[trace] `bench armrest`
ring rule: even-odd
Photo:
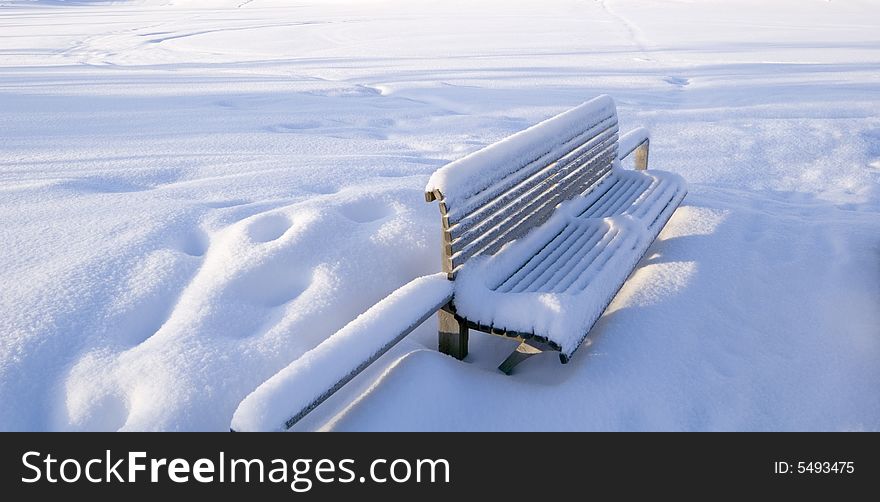
[[[622,160],[634,152],[636,153],[635,160],[635,169],[640,170],[647,169],[650,138],[648,130],[643,127],[639,127],[621,136],[619,140],[618,160]]]
[[[287,430],[370,365],[452,299],[454,282],[448,280],[445,272],[418,278],[403,286],[359,316],[333,335],[264,382],[241,402],[234,414],[231,425],[232,431],[270,431]]]

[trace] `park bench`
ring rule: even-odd
[[[545,351],[558,351],[561,362],[567,363],[687,193],[684,181],[676,174],[647,170],[649,135],[642,127],[619,137],[615,103],[609,96],[601,96],[442,167],[432,175],[426,188],[426,201],[438,203],[440,211],[442,273],[414,279],[260,386],[240,404],[231,424],[234,430],[284,430],[293,425],[436,312],[439,319],[439,351],[462,360],[467,356],[469,330],[514,338],[521,343],[498,368],[508,374],[523,360]],[[635,170],[624,169],[620,162],[634,152]]]

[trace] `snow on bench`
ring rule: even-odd
[[[418,278],[403,286],[359,316],[335,334],[270,378],[244,399],[234,414],[231,429],[237,431],[258,431],[287,430],[426,320],[451,299],[453,290],[452,284],[442,273]]]
[[[469,330],[516,338],[521,344],[498,368],[507,373],[527,358],[547,350],[558,351],[562,363],[569,360],[687,193],[684,181],[675,174],[647,170],[649,135],[642,127],[619,138],[615,103],[608,95],[599,97],[444,166],[432,175],[426,187],[426,201],[438,201],[441,216],[443,273],[418,279],[403,287],[257,388],[240,405],[233,418],[232,430],[281,430],[289,428],[437,311],[439,323],[439,351],[462,360],[467,355]],[[635,170],[623,170],[619,161],[635,152]]]
[[[649,140],[646,129],[638,128],[618,140],[617,110],[611,97],[601,96],[441,168],[428,180],[426,200],[439,202],[443,235],[442,267],[455,285],[454,299],[440,313],[440,351],[461,359],[467,355],[468,329],[520,339],[521,345],[499,368],[508,373],[523,359],[548,349],[559,351],[562,363],[568,361],[686,194],[685,183],[677,175],[658,171],[646,172]],[[622,170],[619,161],[635,151],[637,171]]]

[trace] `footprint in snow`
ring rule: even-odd
[[[188,231],[175,233],[171,237],[171,246],[189,256],[198,257],[204,256],[207,251],[209,244],[209,237],[203,230],[196,228]]]
[[[247,228],[247,232],[253,241],[265,243],[276,240],[285,234],[288,229],[293,225],[291,221],[286,215],[277,213],[263,216],[250,223]]]
[[[668,76],[663,78],[664,81],[668,83],[679,87],[683,87],[689,85],[690,81],[688,78],[673,76]]]
[[[304,120],[293,122],[273,125],[266,128],[269,132],[282,133],[288,133],[314,129],[322,127],[322,123],[316,120]]]
[[[214,209],[222,209],[240,206],[245,205],[251,203],[251,201],[242,199],[229,199],[225,200],[221,200],[209,201],[203,203],[206,207]]]
[[[303,187],[303,190],[307,191],[314,194],[319,194],[324,195],[337,193],[340,188],[332,184],[314,184]]]
[[[338,208],[339,212],[345,217],[357,223],[366,223],[384,218],[390,215],[394,212],[392,208],[385,203],[379,200],[367,199],[363,199],[345,204]]]

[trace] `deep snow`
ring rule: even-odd
[[[463,363],[435,352],[436,332],[431,320],[296,428],[337,430],[778,429],[878,430],[880,420],[880,3],[870,0],[692,1],[412,1],[150,0],[126,2],[0,0],[0,429],[41,430],[125,429],[226,430],[237,404],[253,389],[411,278],[439,271],[437,208],[424,202],[423,189],[432,171],[466,154],[599,94],[614,96],[624,130],[642,124],[652,131],[651,167],[680,173],[691,192],[570,364],[561,366],[553,353],[529,359],[509,378],[494,369],[513,347],[508,340],[473,334],[470,357]]]

